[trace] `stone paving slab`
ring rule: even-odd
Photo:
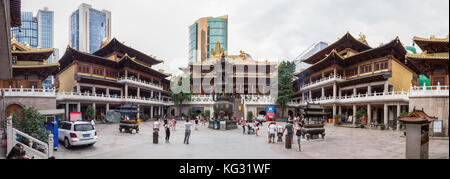
[[[99,142],[92,147],[78,147],[69,151],[60,145],[59,149],[55,154],[56,158],[61,159],[75,159],[79,158],[84,159],[193,159],[405,159],[405,138],[402,138],[403,132],[393,131],[392,130],[384,131],[369,129],[354,129],[330,126],[326,126],[327,134],[324,140],[320,140],[310,141],[302,140],[302,148],[303,152],[297,152],[297,144],[293,144],[293,149],[284,149],[284,143],[274,144],[269,144],[267,138],[267,129],[263,126],[260,136],[248,135],[243,135],[241,126],[239,129],[228,131],[217,131],[208,129],[207,126],[201,126],[198,131],[192,131],[190,145],[183,144],[184,134],[184,123],[180,121],[177,125],[177,131],[171,133],[171,140],[169,144],[163,142],[164,134],[160,131],[159,144],[152,144],[152,123],[142,123],[140,134],[131,134],[119,133],[118,124],[107,125],[98,123],[97,128],[99,135]],[[430,158],[435,159],[446,159],[449,155],[449,140],[430,140]]]

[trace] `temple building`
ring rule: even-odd
[[[152,67],[163,62],[150,55],[145,54],[124,44],[116,39],[108,40],[106,37],[103,41],[100,49],[91,54],[78,51],[71,47],[67,47],[65,54],[60,60],[61,69],[56,76],[56,89],[59,91],[57,100],[58,108],[66,110],[66,117],[69,118],[69,112],[85,112],[88,106],[94,107],[96,114],[96,119],[100,119],[101,115],[124,104],[131,104],[138,105],[143,114],[152,118],[158,115],[163,116],[167,114],[168,108],[172,105],[169,92],[170,82],[167,78],[172,75],[166,73],[162,70],[154,70]]]
[[[436,86],[439,84],[443,86],[449,86],[449,73],[448,69],[449,55],[449,37],[443,38],[437,38],[433,36],[429,38],[414,37],[413,39],[414,43],[418,45],[422,49],[422,53],[418,54],[407,54],[408,60],[412,62],[416,66],[419,68],[421,74],[423,74],[428,77],[431,86]],[[418,85],[423,85],[422,83]]]
[[[320,105],[323,109],[323,116],[324,120],[333,118],[339,114],[344,117],[337,120],[353,124],[361,124],[369,126],[372,124],[385,124],[387,127],[396,128],[395,119],[403,112],[408,111],[409,102],[408,93],[412,85],[416,86],[419,70],[405,58],[407,52],[398,38],[374,48],[370,47],[366,40],[366,36],[361,33],[359,39],[354,38],[350,33],[346,33],[342,38],[306,59],[302,61],[312,65],[312,66],[296,75],[298,79],[295,83],[294,89],[295,93],[291,106],[295,106],[301,108],[311,103]],[[363,120],[359,119],[355,119],[356,113],[361,110],[367,114],[367,119]]]
[[[242,51],[237,55],[228,55],[225,49],[223,49],[221,45],[218,41],[215,47],[210,51],[211,57],[204,61],[190,62],[188,68],[180,68],[185,72],[184,76],[192,75],[191,89],[193,93],[191,102],[185,103],[182,107],[182,113],[187,116],[189,109],[193,108],[198,113],[210,110],[213,114],[213,105],[214,101],[213,97],[217,87],[223,85],[214,81],[223,79],[218,79],[221,69],[217,70],[215,68],[221,67],[221,60],[225,58],[225,67],[228,78],[224,79],[226,92],[233,95],[235,102],[234,117],[241,118],[246,118],[247,111],[252,111],[255,117],[258,114],[265,115],[267,106],[275,106],[275,101],[271,97],[271,93],[274,81],[278,73],[277,69],[279,64],[276,62],[262,62],[254,60],[250,55]]]
[[[12,65],[13,77],[8,80],[0,80],[0,88],[5,91],[6,101],[5,107],[6,111],[5,116],[8,117],[11,113],[19,111],[25,107],[33,107],[39,110],[51,110],[56,109],[56,97],[54,89],[42,89],[41,83],[49,76],[54,75],[59,71],[59,63],[48,63],[47,60],[53,52],[53,49],[42,49],[39,47],[35,49],[30,48],[29,44],[22,44],[16,40],[14,35],[11,41],[12,57]]]
[[[421,48],[423,52],[419,54],[409,53],[406,56],[409,62],[413,63],[419,70],[419,74],[426,76],[429,80],[429,85],[421,83],[417,86],[413,87],[410,93],[409,100],[409,108],[411,112],[415,108],[422,109],[428,114],[432,116],[436,116],[437,120],[433,121],[430,126],[430,133],[434,136],[448,136],[449,120],[449,68],[448,70],[449,62],[449,38],[448,34],[446,38],[436,38],[434,35],[429,38],[414,37],[412,41]]]

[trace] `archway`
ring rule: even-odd
[[[5,117],[9,117],[10,115],[14,113],[19,118],[23,118],[24,116],[23,111],[23,107],[20,105],[16,104],[12,104],[8,106],[5,111]]]

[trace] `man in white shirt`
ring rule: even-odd
[[[187,119],[185,125],[185,133],[184,144],[189,144],[189,141],[191,132],[191,128],[192,124],[189,119]]]
[[[276,130],[276,125],[273,123],[272,123],[268,126],[269,130],[269,143],[275,143],[274,140],[275,140]]]
[[[159,128],[160,124],[158,120],[156,120],[153,125],[153,129],[155,132],[159,132]]]

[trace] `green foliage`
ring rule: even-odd
[[[189,112],[189,118],[193,120],[194,119],[196,119],[194,118],[198,115],[197,114],[192,107],[191,109],[190,107]]]
[[[160,115],[156,115],[153,117],[157,120],[161,119],[163,117]]]
[[[365,109],[361,108],[361,109],[357,111],[355,115],[356,119],[359,119],[363,117],[363,116],[367,116],[367,113]]]
[[[384,123],[380,123],[379,126],[380,127],[385,127],[385,124]]]
[[[293,73],[295,72],[295,68],[296,66],[294,62],[284,61],[280,64],[280,65],[278,69],[278,98],[276,102],[281,108],[282,110],[282,115],[284,118],[284,112],[287,108],[287,103],[289,103],[292,98],[293,92]]]
[[[248,111],[247,116],[247,120],[248,122],[252,122],[253,120],[253,116],[254,116],[252,111]]]
[[[209,119],[211,115],[211,111],[210,110],[206,110],[205,113],[205,115],[203,115],[207,118],[205,119]]]
[[[171,93],[171,99],[175,106],[179,108],[178,113],[179,115],[183,115],[181,113],[181,105],[182,105],[184,101],[190,101],[192,97],[192,91],[191,91],[188,93],[184,93],[183,90],[179,90],[182,92],[178,93]],[[172,88],[179,89],[183,88],[182,87],[182,83],[183,79],[180,79],[177,86],[172,86]],[[192,75],[191,74],[190,79],[192,79]]]
[[[400,115],[400,117],[404,117],[409,115],[409,113],[407,112],[402,112]]]
[[[85,117],[89,120],[93,119],[95,116],[95,110],[92,106],[88,106],[85,113]]]
[[[342,119],[343,115],[342,114],[338,114],[334,116],[334,119]]]
[[[23,111],[24,115],[23,119],[18,118],[17,115],[13,114],[13,127],[18,130],[27,134],[43,142],[47,142],[47,138],[48,134],[47,130],[45,128],[44,120],[42,120],[42,116],[41,115],[37,110],[33,108],[29,108],[25,107]],[[27,145],[29,141],[27,139],[23,138],[22,138],[21,142]]]
[[[150,119],[149,115],[143,115],[143,119],[142,117],[143,121],[148,121]]]

